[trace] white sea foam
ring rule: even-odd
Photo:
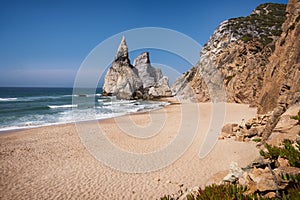
[[[103,105],[106,105],[104,106],[109,105],[118,105],[127,104],[131,104],[137,101],[135,100],[118,100],[120,101],[115,101],[103,102]]]
[[[9,101],[15,101],[19,98],[0,98],[1,103],[2,102]]]
[[[145,101],[129,100],[119,100],[114,97],[100,97],[95,103],[92,107],[88,106],[84,106],[84,101],[82,106],[78,104],[67,103],[67,100],[59,100],[59,102],[66,101],[65,104],[56,103],[52,102],[56,105],[46,105],[49,109],[49,113],[44,110],[43,113],[39,113],[39,111],[36,111],[30,115],[26,115],[21,117],[13,117],[14,119],[8,121],[4,121],[0,126],[0,131],[7,131],[19,129],[38,127],[52,125],[69,123],[102,119],[111,118],[128,114],[141,111],[145,111],[154,110],[168,104],[164,102]],[[51,98],[64,98],[73,96],[71,95],[61,95],[59,96],[19,97],[20,98],[0,98],[0,101],[34,101],[38,99]],[[79,108],[77,109],[71,109],[73,108]]]
[[[63,108],[73,108],[77,107],[77,105],[71,104],[69,105],[48,105],[48,107],[52,109]]]

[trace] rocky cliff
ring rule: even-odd
[[[275,42],[281,34],[281,26],[285,19],[285,5],[281,4],[262,4],[255,9],[249,16],[226,20],[219,25],[203,48],[200,53],[200,61],[190,70],[181,76],[171,87],[173,94],[181,98],[188,98],[197,101],[207,101],[211,100],[211,89],[209,90],[207,86],[214,85],[213,79],[215,74],[220,73],[221,75],[227,101],[231,102],[255,104],[256,103],[263,85],[263,79],[267,64],[270,63],[268,59],[274,50],[275,46]],[[203,64],[203,60],[210,60],[210,65]]]
[[[287,18],[282,27],[282,33],[279,39],[276,41],[274,53],[269,58],[269,62],[266,67],[263,79],[263,85],[261,94],[258,100],[259,113],[265,113],[269,111],[273,111],[272,115],[264,131],[263,137],[263,141],[267,140],[276,126],[282,114],[291,106],[300,102],[300,0],[290,0],[287,6],[286,13]]]
[[[257,107],[260,114],[272,112],[265,127],[262,131],[263,141],[266,141],[276,126],[281,116],[291,105],[299,103],[300,99],[300,0],[290,0],[287,6],[280,4],[263,4],[259,6],[247,17],[242,17],[228,20],[221,23],[200,52],[200,61],[191,69],[180,77],[171,87],[173,94],[183,98],[188,98],[197,101],[207,101],[211,100],[211,92],[208,88],[213,82],[215,74],[220,73],[221,75],[227,102],[247,103]],[[211,64],[208,65],[202,61],[209,58]]]
[[[117,54],[112,65],[109,69],[105,77],[105,80],[103,88],[103,96],[116,96],[120,99],[150,99],[154,97],[161,97],[170,96],[171,92],[170,88],[168,84],[168,77],[162,75],[162,73],[160,69],[152,67],[150,62],[149,53],[145,52],[141,54],[136,58],[134,59],[134,63],[135,64],[131,65],[128,55],[128,49],[124,36],[118,48]]]

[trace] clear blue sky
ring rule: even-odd
[[[109,0],[105,1],[63,0],[41,0],[37,1],[27,0],[0,0],[0,86],[72,86],[75,75],[81,63],[91,50],[98,44],[114,34],[134,28],[145,27],[160,27],[169,28],[184,33],[203,45],[220,22],[230,18],[249,15],[257,5],[268,2],[287,3],[287,0],[239,0],[217,1],[202,1],[198,0],[190,1],[159,0],[145,1],[141,0],[133,1],[124,1]],[[181,72],[186,71],[188,66],[174,66]],[[159,63],[159,59],[151,58]]]

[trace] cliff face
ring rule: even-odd
[[[285,18],[285,5],[279,4],[262,4],[253,11],[250,16],[231,19],[225,21],[219,25],[203,48],[200,53],[200,60],[197,65],[180,77],[171,87],[173,94],[181,98],[188,98],[193,100],[202,102],[211,100],[211,95],[208,89],[207,85],[214,85],[213,80],[215,74],[220,73],[221,75],[227,102],[231,102],[255,104],[260,94],[261,89],[263,85],[263,79],[266,68],[265,66],[269,61],[268,59],[274,50],[275,43],[281,32],[281,26]],[[203,60],[210,59],[210,65],[203,64]]]
[[[258,100],[259,112],[264,113],[272,110],[281,104],[285,107],[284,103],[289,105],[293,104],[297,101],[299,101],[300,93],[300,24],[300,0],[290,0],[287,6],[287,18],[282,27],[282,33],[279,39],[277,40],[274,53],[269,57],[269,63],[266,67],[261,95]]]
[[[283,31],[275,46],[275,51],[269,59],[270,61],[266,67],[266,71],[264,75],[263,87],[258,102],[259,113],[264,113],[273,110],[273,113],[264,131],[263,138],[264,142],[270,135],[277,124],[282,114],[292,105],[300,102],[300,0],[290,0],[287,6],[287,18],[282,27]]]
[[[200,53],[200,61],[191,69],[180,77],[172,86],[172,93],[182,98],[186,98],[197,101],[207,101],[211,100],[211,94],[208,89],[214,82],[214,75],[219,72],[221,74],[227,102],[247,103],[258,107],[259,114],[266,113],[272,111],[269,119],[262,133],[262,142],[266,141],[276,126],[281,116],[289,107],[300,102],[300,0],[290,0],[287,6],[280,4],[263,4],[259,6],[252,12],[250,16],[232,19],[226,21],[220,24]],[[211,65],[207,62],[202,62],[209,57]]]

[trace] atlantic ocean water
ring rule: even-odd
[[[96,92],[89,94],[73,94],[73,88],[45,88],[13,87],[0,87],[0,132],[4,131],[50,125],[92,120],[109,118],[140,111],[157,109],[168,104],[165,102],[133,100],[119,100],[115,97],[105,97],[101,95],[102,90],[101,88],[97,88]],[[74,97],[79,98],[81,103],[80,105],[74,104],[72,100]],[[82,106],[86,101],[90,106]]]

